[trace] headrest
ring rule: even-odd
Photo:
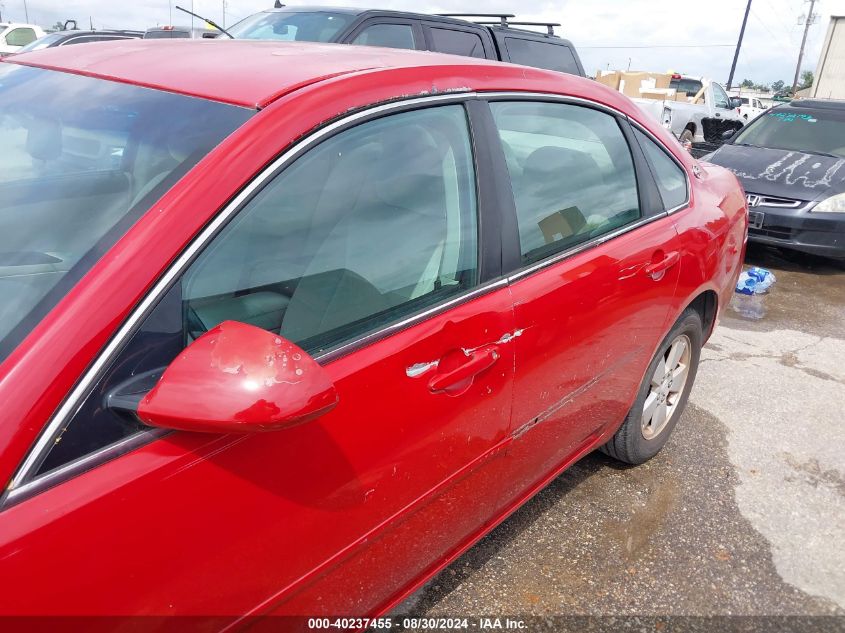
[[[55,160],[61,157],[63,145],[62,130],[61,126],[55,120],[49,119],[41,119],[33,121],[28,127],[26,143],[26,149],[32,158],[39,160]]]
[[[167,149],[169,153],[178,163],[182,163],[198,150],[202,149],[208,145],[207,135],[200,129],[187,128],[189,129],[181,129],[171,132],[167,138]]]
[[[373,182],[376,196],[388,205],[412,210],[416,212],[435,215],[439,217],[445,215],[445,190],[443,184],[443,159],[439,149],[428,131],[417,125],[410,125],[402,128],[386,130],[381,136],[381,148],[373,173]]]

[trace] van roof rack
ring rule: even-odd
[[[499,24],[503,26],[507,26],[508,22],[507,23],[508,18],[512,18],[517,17],[513,14],[482,13],[439,13],[438,15],[444,17],[469,17],[492,18],[499,18],[499,22],[489,22],[492,24]]]
[[[547,28],[547,35],[555,35],[554,31],[554,27],[561,26],[561,23],[541,22],[517,21],[510,22],[503,20],[501,22],[485,21],[478,21],[477,24],[494,25],[499,25],[504,27],[515,26],[543,26]]]

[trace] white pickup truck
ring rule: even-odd
[[[674,74],[669,87],[688,95],[686,100],[643,98],[632,98],[641,109],[654,117],[686,145],[702,150],[712,149],[708,146],[722,143],[724,131],[739,129],[745,123],[739,111],[739,99],[729,97],[721,85],[705,78],[683,76]]]
[[[740,113],[744,122],[752,120],[765,111],[767,108],[759,98],[740,97],[739,98],[742,104],[739,109]]]

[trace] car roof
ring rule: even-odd
[[[394,9],[326,6],[314,5],[296,5],[279,8],[272,8],[263,10],[259,13],[304,13],[321,12],[348,15],[358,17],[376,13],[376,17],[391,17],[417,19],[460,25],[472,25],[478,27],[483,26],[474,22],[458,17],[424,13]]]
[[[845,111],[845,100],[825,99],[798,99],[778,107],[788,108],[791,107],[795,108],[812,109],[828,110]]]
[[[350,7],[343,7],[316,5],[297,5],[295,6],[287,6],[279,8],[272,8],[266,9],[260,12],[267,13],[274,13],[278,12],[282,13],[297,12],[327,12],[354,15],[362,14],[374,10],[374,9]]]
[[[310,84],[336,76],[377,69],[426,67],[452,65],[461,67],[495,65],[499,62],[420,51],[333,44],[257,41],[221,39],[203,40],[176,39],[160,40],[131,39],[99,43],[95,45],[44,49],[7,58],[2,62],[40,67],[127,83],[249,107],[262,107],[283,95]]]

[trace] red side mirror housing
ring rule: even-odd
[[[257,327],[234,321],[226,321],[201,336],[180,353],[167,368],[156,385],[139,403],[136,413],[144,423],[158,427],[189,431],[214,432],[247,432],[276,430],[306,422],[326,413],[338,403],[338,395],[325,370],[301,348],[279,336]]]

